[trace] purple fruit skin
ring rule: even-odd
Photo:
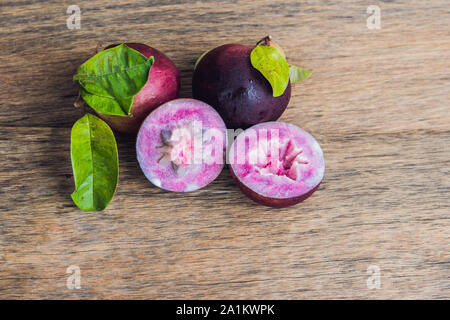
[[[259,71],[251,65],[250,54],[254,47],[237,44],[227,44],[216,48],[206,54],[198,64],[193,76],[193,97],[209,104],[217,110],[224,120],[228,128],[247,128],[258,123],[277,120],[285,110],[289,102],[291,94],[291,87],[290,82],[282,96],[274,97],[270,84]]]
[[[259,204],[271,207],[278,208],[284,208],[292,206],[297,204],[305,200],[311,196],[319,187],[321,182],[314,188],[307,193],[302,195],[298,197],[279,199],[266,197],[261,195],[247,187],[237,178],[231,166],[230,167],[230,171],[233,178],[240,189],[240,190],[252,200]]]
[[[180,74],[174,63],[160,51],[144,44],[134,43],[126,43],[127,46],[138,51],[146,57],[154,56],[154,63],[150,69],[149,80],[140,92],[134,98],[133,104],[130,111],[133,116],[132,117],[113,115],[98,113],[100,117],[104,120],[114,129],[119,132],[126,133],[136,133],[145,117],[152,111],[164,103],[174,99],[178,98],[180,86]],[[117,45],[112,45],[104,49],[107,49]]]

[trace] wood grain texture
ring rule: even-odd
[[[0,298],[77,298],[88,299],[135,298],[139,299],[198,298],[212,299],[249,298],[299,299],[312,298],[376,299],[387,298],[450,298],[450,168],[450,36],[448,2],[443,0],[367,2],[363,1],[105,1],[23,1],[1,0],[0,10]],[[253,43],[269,33],[284,47],[290,63],[314,69],[312,77],[294,88],[290,105],[281,119],[295,124],[311,132],[323,146],[327,164],[325,179],[319,190],[307,201],[289,209],[275,210],[254,204],[238,190],[227,169],[209,186],[196,192],[182,195],[162,191],[152,186],[141,173],[135,157],[134,137],[117,135],[120,161],[119,186],[113,202],[103,213],[84,213],[76,208],[70,198],[73,182],[70,160],[70,127],[85,111],[72,107],[78,91],[71,78],[79,65],[94,53],[97,45],[126,41],[146,42],[164,51],[179,67],[182,77],[182,97],[191,97],[192,64],[203,51],[228,42]],[[78,4],[82,11],[81,30],[67,30],[67,6]],[[381,30],[368,30],[366,7],[372,4],[381,6]],[[81,289],[68,290],[66,268],[77,264],[81,269]],[[381,271],[381,289],[367,289],[367,267],[377,265]]]

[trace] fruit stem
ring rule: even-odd
[[[272,36],[268,35],[256,43],[256,46],[260,45],[267,46],[275,47],[286,60],[286,56],[284,51],[280,45],[279,45],[274,41],[273,40]]]
[[[74,106],[75,108],[79,108],[83,106],[84,106],[84,101],[81,97],[81,95],[79,91],[76,101],[74,102]]]
[[[258,45],[271,46],[272,44],[272,36],[270,35],[268,35],[257,42],[256,45]]]
[[[95,54],[99,53],[99,52],[104,50],[105,48],[104,43],[100,41],[98,42],[97,43],[95,50]]]

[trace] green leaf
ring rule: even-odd
[[[312,74],[313,70],[304,69],[296,66],[290,66],[289,72],[289,76],[291,83],[296,83],[305,80]]]
[[[81,209],[85,211],[100,211],[105,209],[114,196],[118,181],[118,152],[115,138],[111,129],[103,120],[91,114],[87,114],[76,122],[72,128],[71,135],[71,158],[75,183],[75,190],[72,194],[72,198],[75,204]]]
[[[100,52],[79,67],[76,74],[72,79],[79,82],[81,95],[88,105],[98,112],[108,114],[126,116],[130,115],[130,111],[133,101],[134,96],[144,87],[148,80],[149,73],[154,61],[153,56],[147,58],[137,51],[122,44]]]
[[[194,67],[194,71],[201,60],[210,50],[208,50],[206,51],[201,55],[199,57],[196,61]]]
[[[250,57],[252,66],[262,73],[264,77],[268,80],[273,90],[273,96],[276,97],[281,96],[287,88],[289,81],[289,66],[286,60],[276,48],[271,46],[257,45],[252,51]]]

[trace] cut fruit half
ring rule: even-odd
[[[254,126],[241,133],[232,144],[230,151],[230,170],[238,185],[245,194],[257,203],[273,207],[285,207],[297,204],[310,196],[319,186],[324,176],[325,164],[323,153],[317,141],[309,133],[294,125],[282,122],[266,122]]]
[[[164,104],[152,112],[144,121],[137,136],[137,158],[141,168],[148,180],[156,186],[169,191],[180,192],[188,192],[197,190],[207,185],[217,177],[223,168],[226,143],[226,128],[224,122],[216,111],[206,103],[193,99],[177,99]]]

